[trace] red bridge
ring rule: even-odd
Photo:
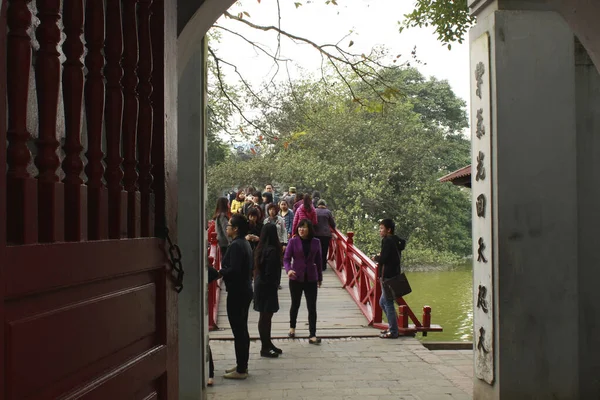
[[[334,282],[325,274],[323,287],[319,295],[319,317],[318,328],[320,336],[376,336],[379,329],[387,329],[387,324],[382,319],[382,310],[379,304],[382,289],[378,283],[378,266],[359,249],[353,245],[353,232],[348,232],[347,236],[336,229],[333,233],[328,256],[328,270],[334,271],[340,282]],[[442,326],[431,324],[431,307],[424,305],[421,321],[403,298],[398,298],[398,322],[400,335],[414,335],[421,331],[425,337],[429,331],[442,331]],[[220,308],[222,283],[220,280],[211,284],[209,288],[209,326],[212,331],[223,329],[222,334],[211,333],[211,339],[230,338],[229,327],[225,319],[224,307]],[[216,269],[220,268],[221,256],[216,236],[211,224],[209,228],[210,245],[209,250],[209,261]],[[288,327],[285,322],[277,323],[274,318],[273,337],[285,336]],[[288,309],[288,294],[284,287],[280,294],[281,311]],[[355,303],[355,307],[347,307],[349,296]],[[361,312],[364,317],[357,318]],[[298,316],[302,318],[302,310]],[[220,311],[222,319],[218,319]]]

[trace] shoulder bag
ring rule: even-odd
[[[381,279],[382,287],[385,292],[386,298],[390,298],[395,299],[406,295],[412,292],[412,290],[404,271],[393,277],[388,279],[384,279],[385,264],[382,271],[382,277]],[[400,261],[400,255],[398,252],[399,259]],[[402,271],[401,265],[400,267],[401,271]]]

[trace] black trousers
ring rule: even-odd
[[[331,237],[321,236],[316,236],[317,239],[319,239],[321,246],[322,263],[322,267],[323,271],[326,270],[327,266],[327,256]]]
[[[252,299],[252,290],[245,290],[228,292],[227,299],[227,312],[230,325],[234,338],[234,343],[236,358],[237,372],[243,373],[247,371],[248,366],[250,343],[250,339],[248,329],[248,321],[249,309]]]
[[[309,337],[313,337],[316,336],[317,306],[317,295],[318,289],[317,282],[298,282],[294,280],[290,280],[289,285],[291,297],[290,320],[290,327],[295,329],[296,327],[297,318],[303,291],[305,296],[308,310],[309,333]]]
[[[214,378],[214,365],[211,348],[210,349],[210,344],[208,347],[209,365],[209,378]]]

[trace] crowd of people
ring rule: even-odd
[[[259,313],[258,329],[261,343],[260,357],[278,358],[284,351],[274,345],[271,338],[272,316],[279,311],[278,291],[281,287],[282,268],[288,278],[291,301],[288,338],[296,338],[296,322],[303,294],[308,308],[309,344],[319,345],[322,339],[317,336],[317,295],[322,283],[332,231],[336,226],[335,219],[317,190],[312,193],[299,193],[294,186],[280,198],[276,195],[271,184],[267,184],[263,193],[252,187],[241,189],[227,197],[219,197],[213,217],[217,238],[222,256],[221,269],[209,271],[209,281],[223,277],[227,293],[226,305],[228,318],[234,338],[236,366],[226,370],[225,379],[245,379],[248,375],[250,340],[248,329],[248,320],[250,305]],[[404,247],[405,242],[394,235],[393,220],[383,220],[380,229],[382,236],[382,250],[379,261],[392,266],[385,269],[385,279],[400,270],[400,254]],[[380,334],[382,338],[398,338],[397,318],[392,299],[387,299],[383,294],[380,303],[390,323],[390,328]],[[210,353],[208,385],[213,385],[214,367]]]

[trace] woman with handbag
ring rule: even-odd
[[[396,279],[401,274],[401,253],[404,249],[406,245],[406,241],[398,237],[394,234],[395,228],[395,223],[390,219],[384,219],[380,221],[379,229],[379,233],[382,238],[382,245],[380,254],[375,260],[379,265],[378,271],[382,289],[382,294],[379,303],[382,309],[385,313],[388,321],[389,329],[381,332],[380,338],[386,339],[399,337],[397,315],[394,303],[396,296],[390,286],[384,282]]]

